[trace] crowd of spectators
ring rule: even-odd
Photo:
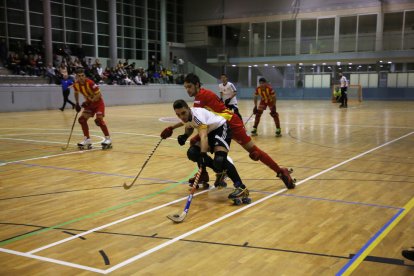
[[[59,49],[53,57],[53,63],[45,64],[43,57],[39,52],[33,51],[11,52],[3,51],[3,40],[0,45],[0,58],[3,66],[9,69],[13,75],[21,75],[42,76],[48,79],[49,84],[53,83],[59,84],[64,75],[74,75],[77,68],[83,68],[87,77],[99,84],[118,85],[145,85],[149,83],[166,84],[171,84],[175,83],[179,84],[183,84],[184,75],[180,71],[175,58],[172,65],[172,69],[164,68],[157,60],[151,60],[147,70],[141,67],[136,67],[135,62],[130,63],[127,58],[123,63],[120,59],[115,67],[103,67],[99,59],[92,60],[92,58],[72,56],[65,48]]]

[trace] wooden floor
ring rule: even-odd
[[[159,132],[177,120],[171,104],[108,107],[106,119],[113,139],[113,149],[104,151],[98,147],[103,135],[93,121],[89,122],[96,148],[88,151],[78,151],[75,145],[83,137],[78,123],[67,151],[61,149],[66,143],[75,114],[73,110],[8,113],[0,113],[0,232],[0,275],[93,275],[98,273],[118,275],[301,275],[414,275],[414,263],[403,259],[401,250],[414,245],[413,211],[414,197],[414,102],[351,102],[348,109],[339,109],[338,105],[325,101],[278,101],[278,108],[282,126],[283,138],[274,137],[275,128],[267,110],[262,117],[255,143],[270,154],[281,166],[292,167],[299,186],[287,192],[282,182],[263,164],[251,160],[239,144],[233,143],[230,154],[254,200],[251,205],[235,206],[226,199],[231,189],[201,191],[193,200],[188,216],[182,224],[173,224],[165,215],[182,211],[188,193],[186,181],[196,172],[196,166],[186,158],[186,147],[180,147],[175,139],[181,130],[160,144],[135,185],[129,190],[124,190],[121,184],[131,182],[159,140]],[[245,119],[249,117],[253,106],[251,101],[241,101],[240,110]],[[253,119],[246,124],[250,131]]]

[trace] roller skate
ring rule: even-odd
[[[257,136],[258,135],[257,132],[257,128],[253,128],[253,130],[251,132],[251,136]]]
[[[250,204],[251,202],[251,198],[247,197],[249,196],[249,192],[247,188],[245,188],[237,187],[233,192],[228,195],[228,198],[233,201],[234,205],[236,205],[238,206],[242,204]]]
[[[112,147],[112,141],[110,137],[111,136],[106,136],[104,141],[101,144],[103,150],[107,149],[111,149]]]
[[[294,189],[295,187],[296,179],[292,178],[294,179],[291,178],[290,174],[293,173],[293,169],[281,168],[279,172],[277,173],[277,177],[279,177],[284,183],[288,190],[289,189]]]
[[[227,183],[225,181],[226,176],[226,172],[224,171],[221,173],[216,173],[216,179],[214,185],[217,189],[227,188],[225,187],[227,187]]]
[[[92,149],[92,144],[90,138],[86,138],[85,136],[85,139],[77,144],[77,145],[80,150],[91,149]]]
[[[276,128],[276,132],[275,133],[276,137],[281,137],[282,136],[281,129],[282,128]]]
[[[202,170],[198,183],[196,186],[196,189],[199,189],[199,185],[201,184],[204,190],[209,188],[208,180],[209,182],[209,177],[208,173],[205,169],[203,170]],[[195,174],[195,175],[187,181],[191,184],[188,185],[191,187],[193,187],[197,174]]]

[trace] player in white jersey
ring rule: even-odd
[[[340,108],[347,108],[347,104],[348,100],[347,95],[348,81],[345,76],[341,73],[339,73],[340,80],[341,96],[341,100],[340,98],[341,103]]]
[[[173,105],[176,114],[184,124],[185,128],[185,133],[177,137],[178,143],[183,146],[190,135],[191,135],[194,129],[197,129],[200,139],[200,144],[193,145],[188,149],[187,154],[188,158],[193,161],[198,163],[198,166],[204,169],[208,166],[218,172],[227,172],[227,174],[234,183],[235,189],[228,197],[233,200],[239,198],[248,199],[249,192],[246,187],[242,182],[238,173],[234,166],[227,158],[230,147],[231,139],[231,130],[228,128],[226,119],[203,108],[194,107],[190,108],[184,100],[176,100]],[[214,153],[214,160],[206,154],[209,151]],[[246,201],[243,200],[244,203],[250,203]]]
[[[219,85],[220,97],[221,99],[225,104],[228,109],[233,110],[233,112],[239,116],[242,121],[242,117],[240,114],[238,109],[238,105],[237,98],[236,99],[237,90],[233,83],[229,82],[226,74],[221,74],[221,79],[222,83],[220,84]]]

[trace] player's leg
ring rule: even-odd
[[[276,127],[276,131],[275,133],[277,137],[280,137],[281,135],[281,130],[279,116],[278,112],[276,110],[276,104],[274,104],[274,105],[270,107],[270,115],[273,119]]]
[[[260,122],[261,117],[264,111],[265,109],[266,111],[267,106],[264,102],[260,102],[259,106],[258,107],[257,112],[255,116],[255,122],[254,120],[253,130],[251,132],[252,135],[255,136],[257,135],[257,128]]]
[[[82,149],[85,148],[90,148],[92,143],[91,142],[89,132],[89,127],[87,122],[90,117],[92,116],[89,110],[84,110],[81,115],[78,121],[81,126],[84,136],[84,140],[78,143],[78,147]]]
[[[198,167],[200,167],[199,161],[200,153],[200,147],[197,145],[191,145],[187,151],[187,155],[188,159],[198,164]],[[200,175],[199,180],[199,184],[203,184],[203,186],[208,186],[205,184],[208,184],[209,180],[209,176],[205,168],[203,168]],[[206,166],[211,168],[214,169],[213,160],[208,154],[205,159],[206,161]],[[196,175],[195,175],[187,181],[190,183],[190,187],[192,187],[194,182],[195,182]]]
[[[101,100],[95,104],[97,105],[95,106],[90,107],[93,108],[96,113],[96,115],[95,124],[100,127],[102,131],[105,136],[105,140],[101,143],[103,148],[107,148],[112,146],[112,142],[107,125],[104,119],[105,113],[105,105],[103,101],[104,100]]]

